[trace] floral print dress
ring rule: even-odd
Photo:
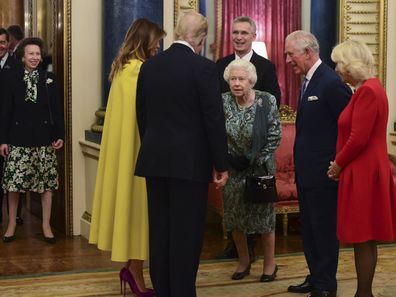
[[[243,155],[247,156],[251,152],[253,124],[257,106],[263,104],[264,100],[269,101],[269,110],[267,120],[267,139],[266,144],[260,151],[253,165],[243,171],[237,171],[231,167],[229,169],[229,178],[224,188],[224,223],[227,231],[238,230],[248,234],[263,234],[271,232],[275,229],[275,212],[273,203],[255,204],[244,201],[245,176],[254,172],[256,174],[265,174],[265,164],[268,169],[269,173],[274,174],[275,170],[274,152],[280,143],[281,135],[281,130],[279,116],[277,109],[275,97],[268,93],[255,90],[255,100],[252,106],[245,108],[239,107],[234,96],[229,92],[223,94],[223,100],[226,124],[228,146],[228,150],[231,155],[238,156]]]
[[[9,152],[4,163],[4,172],[2,182],[1,180],[3,190],[10,192],[16,192],[23,193],[31,191],[39,193],[43,193],[47,191],[53,191],[57,189],[59,185],[57,169],[57,160],[55,150],[49,142],[47,146],[18,146],[11,143],[9,146]],[[24,108],[28,109],[45,98],[39,98],[38,91],[39,71],[35,70],[29,73],[25,70],[22,78],[25,84],[25,104]],[[48,78],[43,82],[48,85],[52,83],[54,79]],[[8,111],[12,116],[15,111],[13,103],[9,105],[13,108]],[[44,105],[45,112],[47,112],[48,105]],[[15,90],[13,88],[11,92],[14,95]],[[48,86],[46,86],[47,94],[48,96]],[[10,97],[12,101],[14,97]],[[11,120],[14,117],[10,116]]]

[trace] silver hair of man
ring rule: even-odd
[[[244,22],[249,23],[252,29],[252,32],[250,33],[256,33],[256,25],[255,21],[251,18],[247,16],[242,16],[235,18],[233,21],[233,26],[236,23]]]
[[[296,44],[298,49],[302,52],[307,48],[310,48],[314,53],[319,54],[320,49],[319,44],[317,38],[311,33],[306,31],[300,30],[298,30],[291,33],[286,37],[285,41],[286,43],[289,41],[294,41]]]

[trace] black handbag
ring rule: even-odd
[[[275,176],[271,175],[264,175],[260,176],[252,174],[247,176],[245,180],[245,190],[244,194],[245,202],[254,203],[258,204],[261,203],[271,203],[276,202],[278,198],[277,193]]]

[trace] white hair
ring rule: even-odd
[[[225,80],[229,83],[230,73],[232,70],[237,69],[241,69],[247,72],[248,78],[250,82],[253,86],[256,84],[257,80],[257,74],[255,66],[250,62],[243,59],[237,59],[233,61],[225,68],[224,74],[223,76]]]

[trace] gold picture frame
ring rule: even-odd
[[[174,5],[174,25],[176,25],[178,18],[183,12],[190,10],[194,10],[198,12],[199,10],[199,0],[175,0]]]
[[[340,0],[340,16],[339,39],[340,42],[350,39],[357,39],[366,43],[372,51],[377,68],[377,76],[378,76],[385,88],[386,80],[386,59],[387,37],[386,27],[387,23],[387,0]]]

